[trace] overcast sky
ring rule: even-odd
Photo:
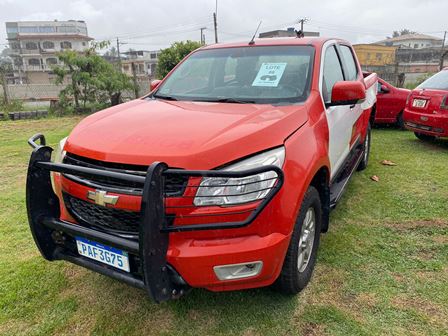
[[[406,28],[420,32],[443,37],[443,31],[448,28],[446,17],[448,10],[448,0],[376,0],[372,1],[352,0],[316,0],[312,1],[288,0],[218,0],[218,35],[220,41],[250,40],[260,20],[262,21],[260,31],[286,28],[295,24],[302,16],[310,19],[305,26],[306,30],[318,31],[324,36],[332,36],[344,38],[354,43],[373,42],[384,38],[395,30]],[[86,21],[90,37],[97,39],[114,39],[118,36],[124,42],[129,43],[121,47],[123,51],[130,48],[154,50],[166,47],[175,41],[188,39],[200,40],[199,28],[206,27],[206,42],[212,44],[214,40],[212,14],[215,8],[215,0],[167,0],[163,1],[113,0],[77,0],[73,1],[61,0],[0,0],[0,50],[6,45],[5,22],[23,20],[62,20],[73,19]]]

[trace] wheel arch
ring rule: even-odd
[[[310,185],[316,188],[319,194],[321,200],[322,208],[323,219],[322,217],[322,228],[321,232],[327,232],[329,227],[330,202],[330,190],[329,186],[330,174],[328,167],[322,165],[317,171],[314,175],[310,183]]]

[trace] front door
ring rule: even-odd
[[[362,113],[361,103],[354,105],[334,106],[326,108],[326,114],[329,131],[329,157],[331,168],[331,178],[333,178],[336,172],[341,168],[348,156],[352,148],[359,136],[356,125]],[[330,44],[323,52],[324,57],[321,69],[322,76],[321,79],[321,91],[324,102],[330,102],[332,89],[336,82],[346,80],[357,80],[358,74],[358,69],[353,57],[351,50],[348,46],[344,46],[336,47],[336,44]]]

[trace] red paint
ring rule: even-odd
[[[389,83],[378,77],[378,82],[384,90],[378,90],[377,97],[375,120],[375,124],[386,123],[393,123],[397,122],[398,117],[400,113],[403,113],[405,106],[407,98],[411,91],[407,89],[399,88],[393,86]]]
[[[131,164],[148,165],[155,161],[164,161],[171,167],[190,169],[212,169],[264,150],[284,145],[286,154],[283,167],[285,178],[283,187],[252,224],[240,229],[171,233],[167,260],[191,286],[207,288],[216,291],[259,287],[272,284],[279,275],[292,231],[304,194],[316,173],[324,167],[328,173],[328,180],[331,172],[328,153],[329,147],[329,132],[325,108],[319,89],[321,50],[327,39],[292,39],[268,39],[257,41],[257,45],[312,45],[315,49],[315,54],[310,95],[305,103],[287,106],[263,104],[238,104],[149,100],[138,99],[94,114],[84,119],[70,134],[64,149],[77,155],[103,161]],[[218,280],[213,271],[213,266],[246,262],[263,260],[262,273],[253,278],[223,282]],[[338,98],[365,98],[366,85],[361,74],[355,83],[342,83],[335,93]],[[87,191],[92,189],[62,178],[56,180],[59,197],[61,189],[75,196],[86,200]],[[191,199],[173,198],[166,200],[167,205],[189,205],[193,207],[174,210],[179,214],[212,213],[219,207],[194,208]],[[353,136],[364,140],[371,108],[367,108],[353,127]],[[140,206],[140,197],[121,195],[116,207],[136,211]],[[240,47],[248,44],[210,45],[206,48]],[[256,204],[231,207],[231,211],[252,209]],[[61,219],[74,222],[61,205]],[[191,224],[191,219],[184,218],[178,225]],[[242,216],[234,215],[231,219],[226,216],[225,220],[240,220]],[[195,188],[187,189],[186,193],[194,196]],[[367,79],[372,82],[368,86],[376,82],[376,75]],[[199,183],[192,179],[189,183]]]
[[[365,83],[358,81],[340,81],[335,84],[332,91],[332,103],[343,102],[350,102],[354,103],[359,101],[365,99],[366,95],[365,88]]]
[[[404,113],[404,119],[406,128],[412,131],[432,136],[441,137],[448,137],[448,90],[444,89],[427,89],[415,88],[410,95]],[[426,102],[424,107],[417,107],[412,105],[415,99],[425,100]],[[431,128],[430,130],[425,130],[406,123],[410,123]],[[448,69],[443,69],[441,73],[446,74],[448,79]]]

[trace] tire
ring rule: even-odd
[[[358,171],[361,171],[367,168],[369,160],[371,144],[371,129],[370,122],[367,130],[367,134],[363,144],[362,143],[363,151],[363,157],[359,164],[357,168]]]
[[[290,243],[286,254],[281,272],[274,285],[278,291],[287,294],[297,294],[306,287],[310,280],[315,266],[320,237],[322,222],[322,206],[318,191],[311,185],[305,194],[301,207],[300,212],[296,220]],[[309,239],[305,248],[299,254],[299,246],[305,236],[307,231]],[[311,236],[310,230],[314,219],[314,231]]]
[[[423,134],[424,133],[414,132],[415,136],[419,139],[423,141],[433,141],[437,138],[435,136]]]
[[[405,127],[403,117],[403,111],[402,111],[398,114],[396,122],[397,127],[401,130],[405,130]]]

